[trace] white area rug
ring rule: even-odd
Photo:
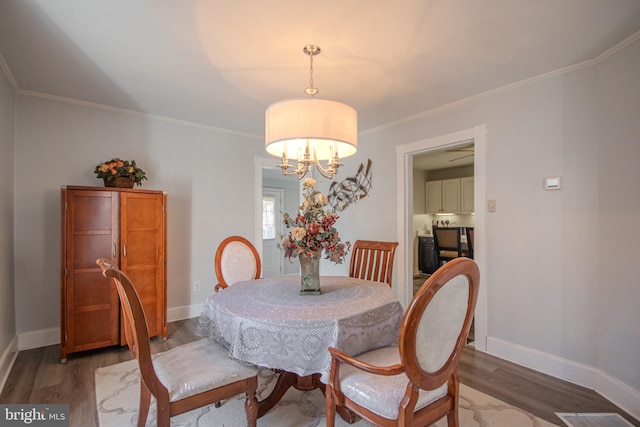
[[[555,413],[568,427],[634,427],[632,424],[620,415],[616,413]]]
[[[137,411],[139,399],[139,377],[136,359],[119,364],[97,369],[95,373],[96,391],[100,427],[112,427],[135,426],[137,422]],[[497,427],[545,427],[554,425],[536,417],[522,410],[461,384],[459,407],[460,425],[464,427],[486,426]],[[258,420],[258,426],[297,427],[325,426],[325,412],[324,397],[320,390],[303,392],[291,388],[277,406]],[[244,398],[239,396],[222,402],[220,409],[211,406],[195,410],[172,418],[171,426],[193,426],[242,427],[246,425],[244,407]],[[275,383],[275,374],[267,369],[261,369],[260,374],[258,401],[267,396]],[[153,400],[146,426],[155,426],[155,404]],[[353,426],[360,427],[371,426],[368,422],[359,419]],[[335,426],[349,426],[338,415]],[[433,427],[446,427],[446,419],[441,419]]]

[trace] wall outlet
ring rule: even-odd
[[[194,284],[194,291],[200,291],[201,287],[201,285],[200,281],[195,281]]]

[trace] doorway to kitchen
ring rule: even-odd
[[[467,231],[474,227],[475,210],[474,195],[474,145],[473,140],[462,143],[413,155],[413,208],[412,217],[413,239],[414,294],[425,279],[437,269],[442,262],[437,255],[435,228],[448,228],[461,231],[458,235],[462,254],[474,258],[467,237]]]
[[[479,350],[486,351],[486,282],[484,278],[485,268],[485,215],[484,211],[486,162],[486,125],[481,125],[473,128],[396,147],[397,160],[398,228],[397,232],[399,244],[397,251],[398,263],[398,283],[406,285],[398,287],[398,299],[407,307],[413,295],[413,290],[415,234],[413,220],[414,207],[413,164],[415,156],[450,148],[466,146],[473,142],[474,182],[475,213],[474,218],[474,260],[480,269],[481,283],[475,315],[475,345]]]

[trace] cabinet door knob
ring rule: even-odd
[[[127,255],[126,249],[126,245],[127,244],[123,245],[123,256],[126,257]]]
[[[115,260],[116,254],[116,245],[114,242],[113,247],[113,257]]]

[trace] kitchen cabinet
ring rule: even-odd
[[[427,274],[431,274],[435,272],[437,268],[437,260],[434,240],[432,236],[418,236],[418,267],[421,273]]]
[[[465,177],[460,179],[460,214],[470,214],[474,212],[474,177]]]
[[[427,181],[425,186],[426,188],[426,209],[427,213],[435,214],[436,213],[458,213],[460,210],[460,178],[451,179],[434,181]]]
[[[97,258],[107,258],[130,277],[141,299],[147,320],[150,336],[167,336],[166,269],[166,212],[167,194],[160,191],[154,191],[114,188],[66,186],[61,191],[61,264],[60,273],[61,311],[61,359],[64,364],[69,353],[126,343],[117,292],[111,280],[104,277],[96,263]]]
[[[428,181],[425,183],[426,193],[426,213],[431,214],[442,213],[469,214],[474,212],[474,177],[464,177],[444,180]]]

